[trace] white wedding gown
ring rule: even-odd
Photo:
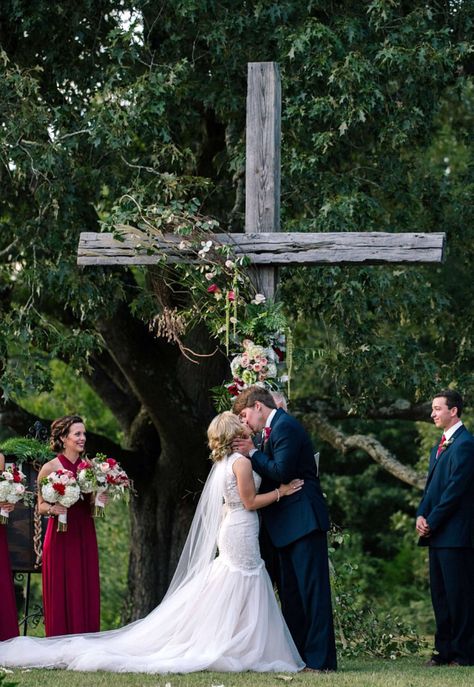
[[[176,572],[163,602],[146,617],[120,629],[98,633],[47,638],[20,637],[0,643],[0,665],[7,667],[32,667],[63,668],[80,671],[97,671],[159,673],[185,673],[203,670],[229,672],[252,671],[298,671],[304,667],[281,613],[259,551],[257,512],[245,510],[240,498],[232,465],[240,454],[233,454],[214,465],[204,489]],[[257,489],[261,479],[254,473]],[[215,558],[217,538],[219,553]]]

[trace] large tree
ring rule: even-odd
[[[296,356],[305,372],[300,409],[326,440],[344,451],[361,447],[408,483],[420,485],[419,476],[370,438],[346,438],[331,424],[347,417],[426,419],[427,407],[420,406],[436,385],[457,384],[472,394],[472,301],[473,227],[472,216],[473,2],[416,0],[245,2],[222,1],[78,0],[75,4],[5,0],[0,7],[1,217],[0,313],[1,421],[10,431],[23,432],[32,419],[21,409],[21,399],[35,388],[49,388],[48,359],[59,357],[87,379],[119,421],[125,439],[121,448],[113,447],[135,479],[139,497],[133,501],[130,582],[132,617],[143,615],[161,599],[180,550],[193,508],[193,498],[207,469],[204,429],[213,413],[209,389],[227,376],[227,359],[220,353],[193,364],[173,343],[150,330],[149,323],[164,305],[179,306],[184,296],[171,288],[164,270],[77,268],[75,261],[79,233],[119,221],[162,216],[165,210],[195,207],[218,220],[225,231],[243,229],[246,63],[271,59],[280,63],[283,85],[282,228],[325,231],[350,230],[447,231],[449,259],[443,268],[297,269],[283,271],[281,293],[295,326]],[[186,346],[205,355],[216,347],[200,324],[187,334]]]

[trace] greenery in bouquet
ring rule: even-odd
[[[82,494],[90,494],[97,491],[98,487],[96,473],[94,466],[89,460],[81,460],[78,466],[76,478]]]

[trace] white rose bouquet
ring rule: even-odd
[[[0,472],[0,502],[11,504],[15,504],[21,500],[28,504],[31,493],[26,491],[26,476],[14,463]],[[4,508],[0,510],[0,524],[7,525],[9,517],[9,512]]]
[[[67,508],[73,505],[79,500],[81,493],[79,485],[73,473],[67,470],[60,469],[41,479],[41,493],[45,501],[51,504],[59,503]],[[58,532],[67,532],[67,513],[58,515]]]

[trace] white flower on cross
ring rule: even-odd
[[[198,252],[198,256],[202,258],[205,258],[207,253],[208,253],[213,244],[214,243],[210,240],[206,241],[201,241],[201,245],[202,247]]]

